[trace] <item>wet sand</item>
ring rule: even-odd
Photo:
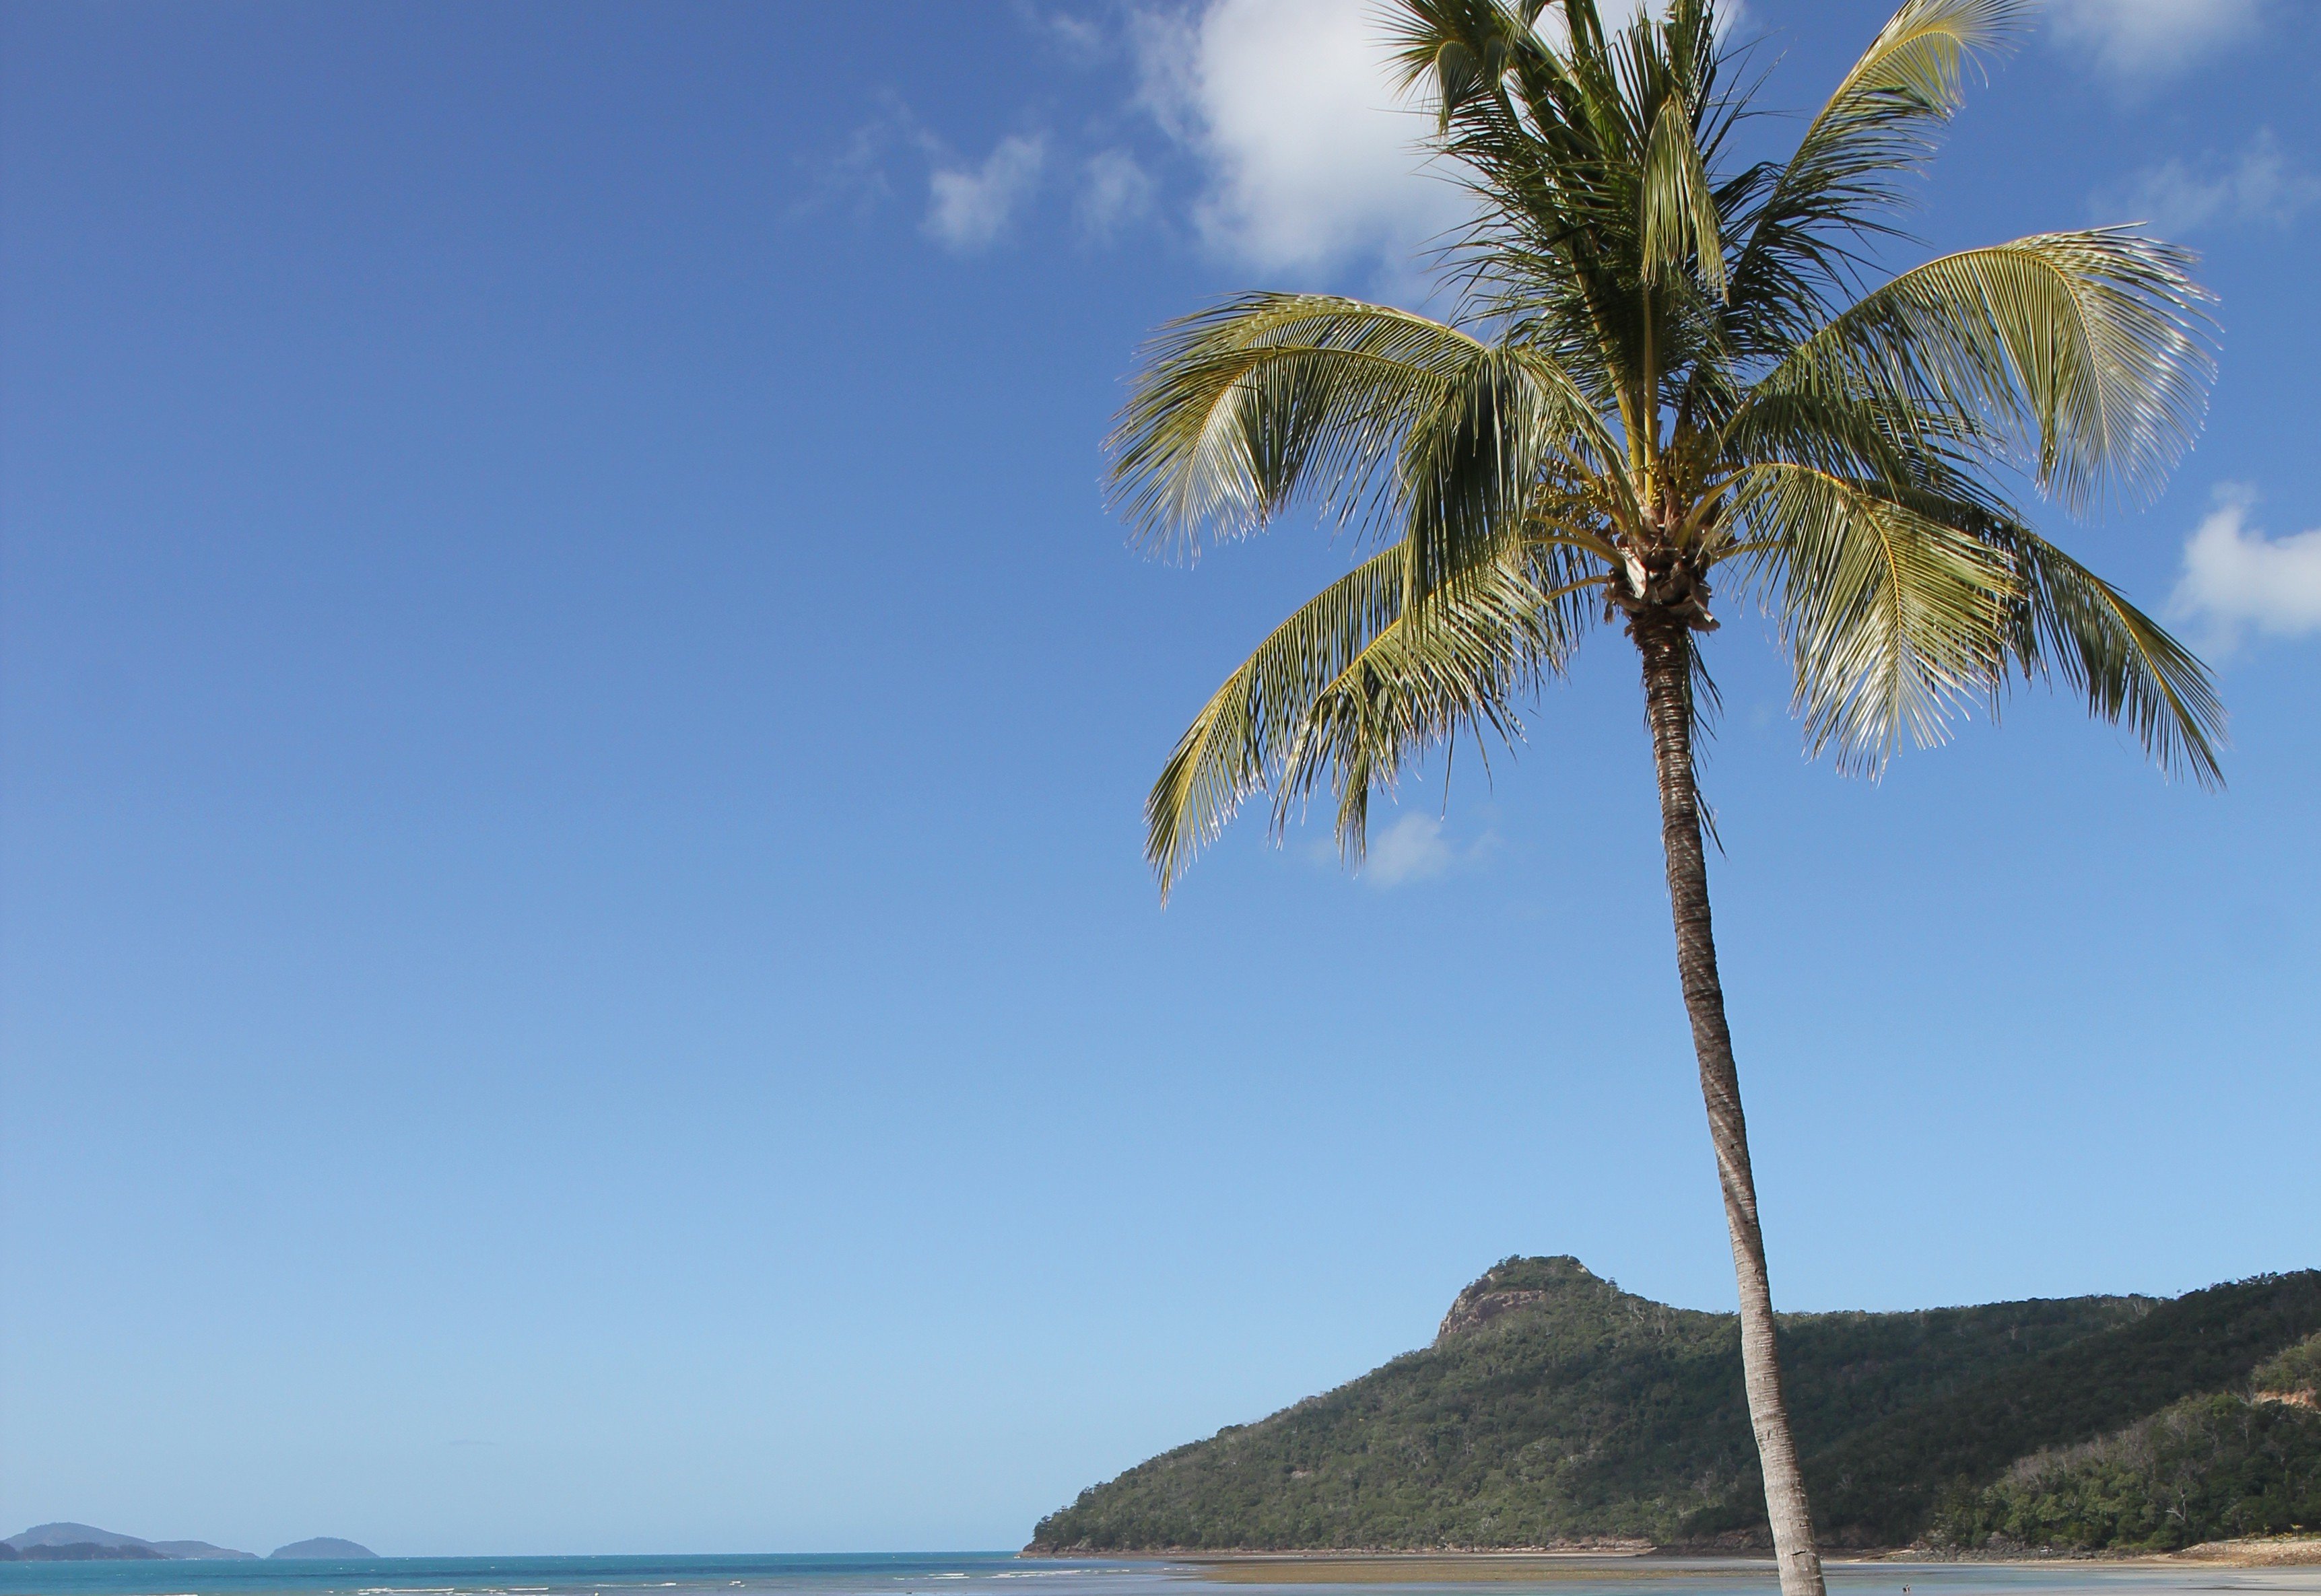
[[[1725,1579],[1754,1570],[1770,1570],[1770,1558],[1667,1555],[1642,1543],[1560,1551],[1505,1553],[1190,1553],[1166,1559],[1195,1571],[1205,1582],[1227,1584],[1448,1584],[1665,1580],[1690,1575]],[[1934,1561],[1907,1550],[1827,1556],[1831,1569],[1911,1565],[1936,1569],[2103,1570],[2321,1570],[2321,1537],[2211,1543],[2175,1554],[2017,1558],[1984,1556]]]

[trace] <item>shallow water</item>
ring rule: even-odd
[[[650,1557],[541,1557],[47,1563],[0,1563],[0,1596],[1242,1596],[1270,1591],[1288,1596],[1382,1596],[1394,1591],[1430,1596],[1497,1596],[1531,1585],[1554,1596],[1770,1596],[1778,1587],[1769,1563],[1577,1558],[1484,1584],[1433,1581],[1339,1582],[1310,1577],[1276,1582],[1244,1563],[1229,1581],[1208,1578],[1199,1564],[1095,1559],[1020,1559],[1007,1553]],[[2034,1566],[1875,1564],[1830,1566],[1831,1596],[2158,1596],[2164,1591],[2321,1592],[2321,1569],[2148,1568],[2065,1564]]]

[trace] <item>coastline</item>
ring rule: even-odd
[[[1739,1564],[1770,1563],[1770,1553],[1685,1550],[1638,1541],[1515,1550],[1223,1550],[1202,1548],[1100,1553],[1024,1550],[1024,1557],[1100,1556],[1108,1561],[1148,1562],[1195,1568],[1209,1582],[1249,1584],[1489,1583],[1549,1581],[1579,1576],[1618,1577],[1628,1570],[1665,1574],[1691,1566],[1705,1573]],[[1971,1565],[2029,1570],[2071,1566],[2146,1569],[2321,1569],[2321,1535],[2204,1543],[2175,1553],[1942,1552],[1909,1547],[1836,1551],[1824,1555],[1827,1566],[1908,1565],[1938,1566]]]

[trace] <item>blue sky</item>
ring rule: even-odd
[[[1456,1288],[1504,1254],[1564,1252],[1655,1298],[1726,1308],[1730,1267],[1675,984],[1634,670],[1610,635],[1534,708],[1520,752],[1409,787],[1361,877],[1338,869],[1322,830],[1235,827],[1162,912],[1138,856],[1142,790],[1215,680],[1349,553],[1306,519],[1181,567],[1133,553],[1099,499],[1100,440],[1144,331],[1223,292],[1261,285],[1423,295],[1413,253],[1451,214],[1376,81],[1358,10],[1320,0],[1216,0],[1178,10],[1042,2],[1011,6],[43,5],[0,9],[0,1514],[249,1546],[338,1533],[392,1553],[1012,1546],[1087,1483],[1423,1344]],[[2321,13],[2289,0],[2068,0],[1973,95],[1915,220],[1925,250],[2139,215],[2202,249],[2223,348],[2207,433],[2156,506],[2059,535],[2209,648],[2235,720],[2225,794],[2163,783],[2121,735],[2041,693],[1867,784],[1805,762],[1762,622],[1735,616],[1716,643],[1728,708],[1707,772],[1727,848],[1712,877],[1780,1304],[1892,1308],[2102,1290],[2164,1292],[2321,1261],[2316,791],[2321,770],[2321,476],[2312,444],[2321,326],[2309,266],[2321,230]],[[1771,104],[1808,109],[1883,18],[1881,5],[1749,0]]]

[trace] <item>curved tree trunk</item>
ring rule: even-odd
[[[1664,851],[1682,989],[1689,1016],[1736,1270],[1745,1390],[1759,1455],[1783,1596],[1824,1596],[1823,1575],[1782,1389],[1770,1297],[1741,1098],[1714,948],[1692,743],[1691,638],[1683,621],[1663,613],[1638,616],[1634,630],[1643,663],[1661,813]]]

